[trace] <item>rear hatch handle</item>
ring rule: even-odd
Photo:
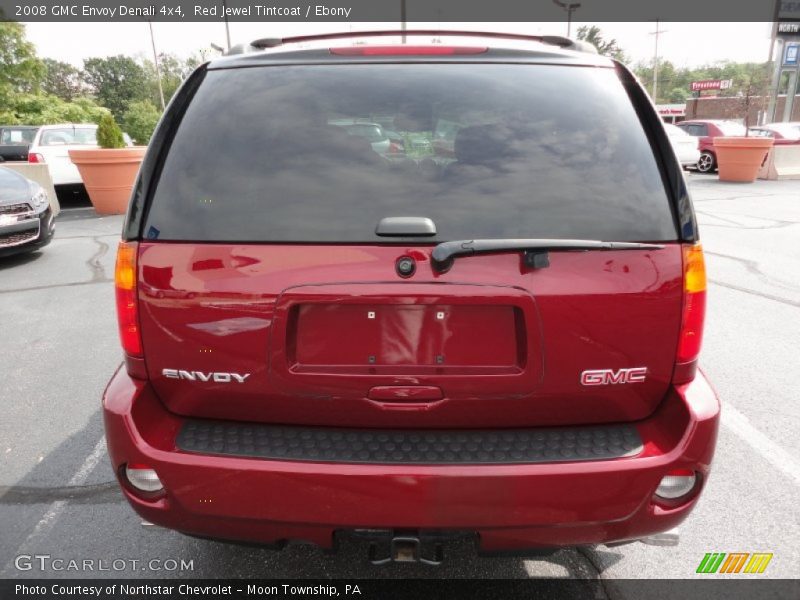
[[[524,251],[525,264],[533,268],[541,268],[549,266],[548,251],[625,250],[654,250],[663,249],[664,245],[645,243],[611,241],[568,239],[480,239],[478,240],[460,240],[443,242],[434,247],[431,257],[433,266],[438,272],[446,272],[452,265],[454,258],[479,254],[509,251]]]

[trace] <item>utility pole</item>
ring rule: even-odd
[[[406,44],[406,36],[405,32],[407,28],[407,24],[406,19],[407,19],[406,8],[406,0],[400,0],[400,6],[401,28],[402,32],[403,32],[401,40],[402,44]]]
[[[655,35],[654,65],[653,63],[653,90],[652,94],[653,104],[657,103],[658,83],[658,51],[659,37],[661,33],[666,33],[667,30],[659,30],[660,21],[656,19],[656,30],[649,35]]]
[[[165,110],[165,101],[161,78],[160,66],[153,33],[152,21],[148,21],[154,60],[154,63],[156,74],[161,105],[162,111]]]
[[[566,11],[568,15],[567,24],[567,37],[571,37],[571,31],[572,13],[576,10],[581,7],[581,4],[576,2],[563,1],[559,0],[553,0],[554,4],[561,7]]]
[[[223,0],[224,20],[226,34],[227,50],[230,51],[231,47],[231,42],[229,24],[227,6],[227,1]]]

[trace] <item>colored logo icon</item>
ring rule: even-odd
[[[770,553],[706,553],[696,570],[697,573],[708,574],[720,573],[721,574],[737,574],[741,573],[752,574],[763,574],[774,554]]]

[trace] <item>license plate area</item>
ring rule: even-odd
[[[461,284],[353,283],[297,286],[283,291],[276,304],[268,351],[270,379],[275,389],[291,395],[325,398],[367,398],[374,386],[434,386],[442,390],[445,398],[490,398],[528,395],[540,383],[543,373],[543,359],[541,326],[534,297],[525,290],[513,287]]]
[[[452,369],[462,371],[471,369],[505,371],[519,370],[525,365],[525,320],[521,308],[507,305],[370,303],[320,303],[301,303],[292,308],[288,359],[296,371],[307,372],[318,370],[330,372],[356,371],[393,372],[417,371],[442,372]]]

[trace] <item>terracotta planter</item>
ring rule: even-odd
[[[97,213],[105,215],[125,213],[130,199],[132,188],[146,149],[145,145],[118,149],[89,149],[69,150],[70,159],[77,166],[91,201]]]
[[[739,182],[754,182],[762,164],[774,142],[772,138],[754,136],[756,137],[717,137],[713,140],[718,166],[719,177],[720,181]]]

